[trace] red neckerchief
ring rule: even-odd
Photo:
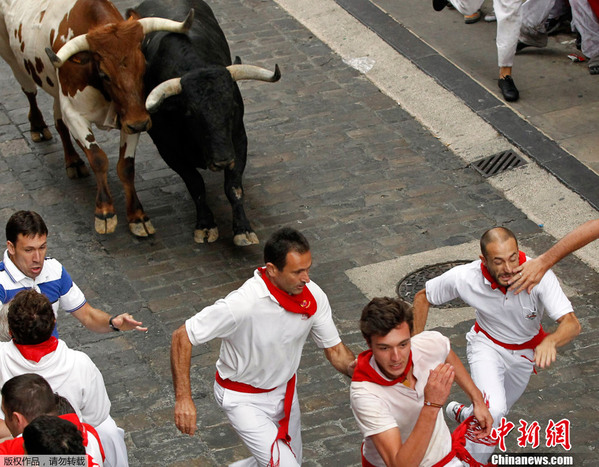
[[[58,339],[52,335],[50,339],[38,344],[28,345],[18,344],[13,342],[21,354],[27,359],[35,362],[39,362],[44,356],[49,354],[55,351],[58,345]]]
[[[485,265],[481,261],[481,268],[483,276],[490,282],[493,290],[498,289],[505,295],[507,292],[507,288],[498,284],[491,276],[488,270]],[[526,255],[521,251],[519,251],[519,263],[520,265],[526,262]]]
[[[264,281],[269,291],[283,308],[287,311],[295,313],[308,315],[310,317],[316,313],[317,309],[317,303],[307,286],[305,286],[300,294],[295,295],[291,295],[280,289],[271,282],[266,273],[266,268],[264,267],[258,269],[260,275]]]
[[[403,383],[406,379],[409,372],[413,365],[412,356],[412,352],[410,351],[409,359],[403,373],[397,378],[391,381],[382,377],[370,364],[370,360],[372,356],[372,350],[368,350],[358,354],[358,362],[352,377],[352,381],[359,382],[366,381],[375,383],[384,386],[391,386],[398,383]]]

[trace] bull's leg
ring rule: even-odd
[[[98,145],[95,140],[94,135],[89,133],[85,147],[78,140],[77,142],[85,153],[96,178],[97,186],[97,193],[95,207],[95,230],[100,234],[106,234],[113,233],[117,224],[117,218],[107,181],[108,159],[104,151]]]
[[[252,229],[249,221],[246,216],[243,204],[244,198],[244,194],[242,182],[242,177],[245,167],[247,159],[247,139],[242,120],[239,122],[237,134],[233,138],[235,146],[236,157],[234,166],[225,169],[225,193],[232,207],[232,211],[233,241],[236,246],[246,246],[259,243],[259,239]]]
[[[145,237],[156,232],[144,210],[137,196],[134,184],[135,168],[135,152],[139,137],[139,133],[131,135],[127,134],[122,131],[118,163],[117,168],[118,175],[123,185],[126,198],[127,217],[130,230],[136,237]]]
[[[242,176],[245,166],[245,162],[237,161],[233,169],[225,169],[225,193],[232,207],[233,221],[233,241],[236,246],[246,246],[259,243],[259,239],[253,230],[246,216],[243,204],[244,194],[242,183]]]
[[[65,164],[67,176],[72,179],[89,177],[89,171],[86,166],[84,161],[81,158],[73,146],[69,131],[62,119],[57,119],[55,122],[56,128],[61,139],[65,158]]]
[[[30,108],[28,116],[30,124],[30,133],[32,141],[39,142],[52,139],[52,135],[45,122],[36,100],[37,91],[29,92],[24,89],[23,90],[28,100]]]

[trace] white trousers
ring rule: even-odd
[[[522,20],[522,0],[493,0],[493,6],[497,22],[497,30],[496,41],[498,56],[498,67],[512,67],[513,63]],[[484,0],[450,0],[457,10],[464,15],[472,15],[480,8]]]
[[[278,421],[284,417],[284,400],[286,388],[284,384],[270,392],[257,394],[243,393],[223,388],[215,381],[214,386],[214,393],[216,401],[225,412],[231,424],[253,456],[230,465],[237,467],[262,467],[267,466],[271,458],[271,447],[277,435],[279,427]],[[280,467],[300,467],[302,460],[302,451],[300,409],[296,390],[294,393],[288,432],[291,437],[291,449],[283,442],[279,440],[273,451],[273,460],[280,462]]]
[[[599,25],[598,18],[596,17],[587,0],[570,0],[572,12],[572,23],[581,35],[581,48],[584,55],[590,58],[599,57]]]
[[[99,435],[105,454],[105,458],[104,467],[128,467],[128,457],[126,445],[124,439],[124,430],[118,427],[112,417],[108,415],[108,418],[98,426],[94,427]]]
[[[472,379],[483,395],[489,406],[489,410],[494,420],[494,427],[499,426],[502,417],[506,417],[510,409],[523,393],[527,385],[534,367],[533,359],[534,355],[534,350],[520,350],[516,351],[508,350],[492,342],[483,333],[476,333],[473,329],[466,335],[467,341],[467,355]],[[487,463],[495,447],[477,443],[467,440],[466,447],[473,457],[481,463]],[[463,409],[463,414],[459,417],[464,419],[473,414],[473,405]]]
[[[522,31],[531,35],[535,33],[540,34],[545,34],[546,32],[544,24],[555,4],[555,0],[527,0],[522,7]]]

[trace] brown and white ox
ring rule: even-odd
[[[143,210],[134,188],[134,156],[140,132],[150,129],[151,121],[145,106],[143,83],[145,60],[141,50],[141,43],[146,33],[159,30],[185,33],[191,25],[193,11],[182,23],[160,18],[149,18],[125,21],[114,5],[106,0],[0,0],[0,55],[10,66],[29,101],[30,108],[29,119],[33,141],[48,140],[51,136],[36,102],[37,85],[54,97],[54,112],[55,124],[63,144],[67,174],[71,178],[83,177],[90,174],[72,144],[69,132],[85,153],[97,179],[97,193],[95,209],[95,228],[98,233],[110,233],[115,230],[117,219],[107,181],[108,158],[99,146],[91,129],[92,123],[103,129],[120,128],[120,147],[117,171],[125,190],[129,228],[134,235],[143,236],[154,233],[154,229]]]

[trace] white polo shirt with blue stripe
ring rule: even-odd
[[[86,302],[85,296],[79,288],[72,280],[65,268],[54,258],[46,257],[40,274],[34,279],[27,276],[20,271],[10,258],[7,251],[5,251],[3,260],[0,264],[0,303],[8,303],[20,290],[33,289],[46,296],[51,303],[56,317],[59,308],[70,314],[82,307]],[[52,334],[58,337],[56,327]]]

